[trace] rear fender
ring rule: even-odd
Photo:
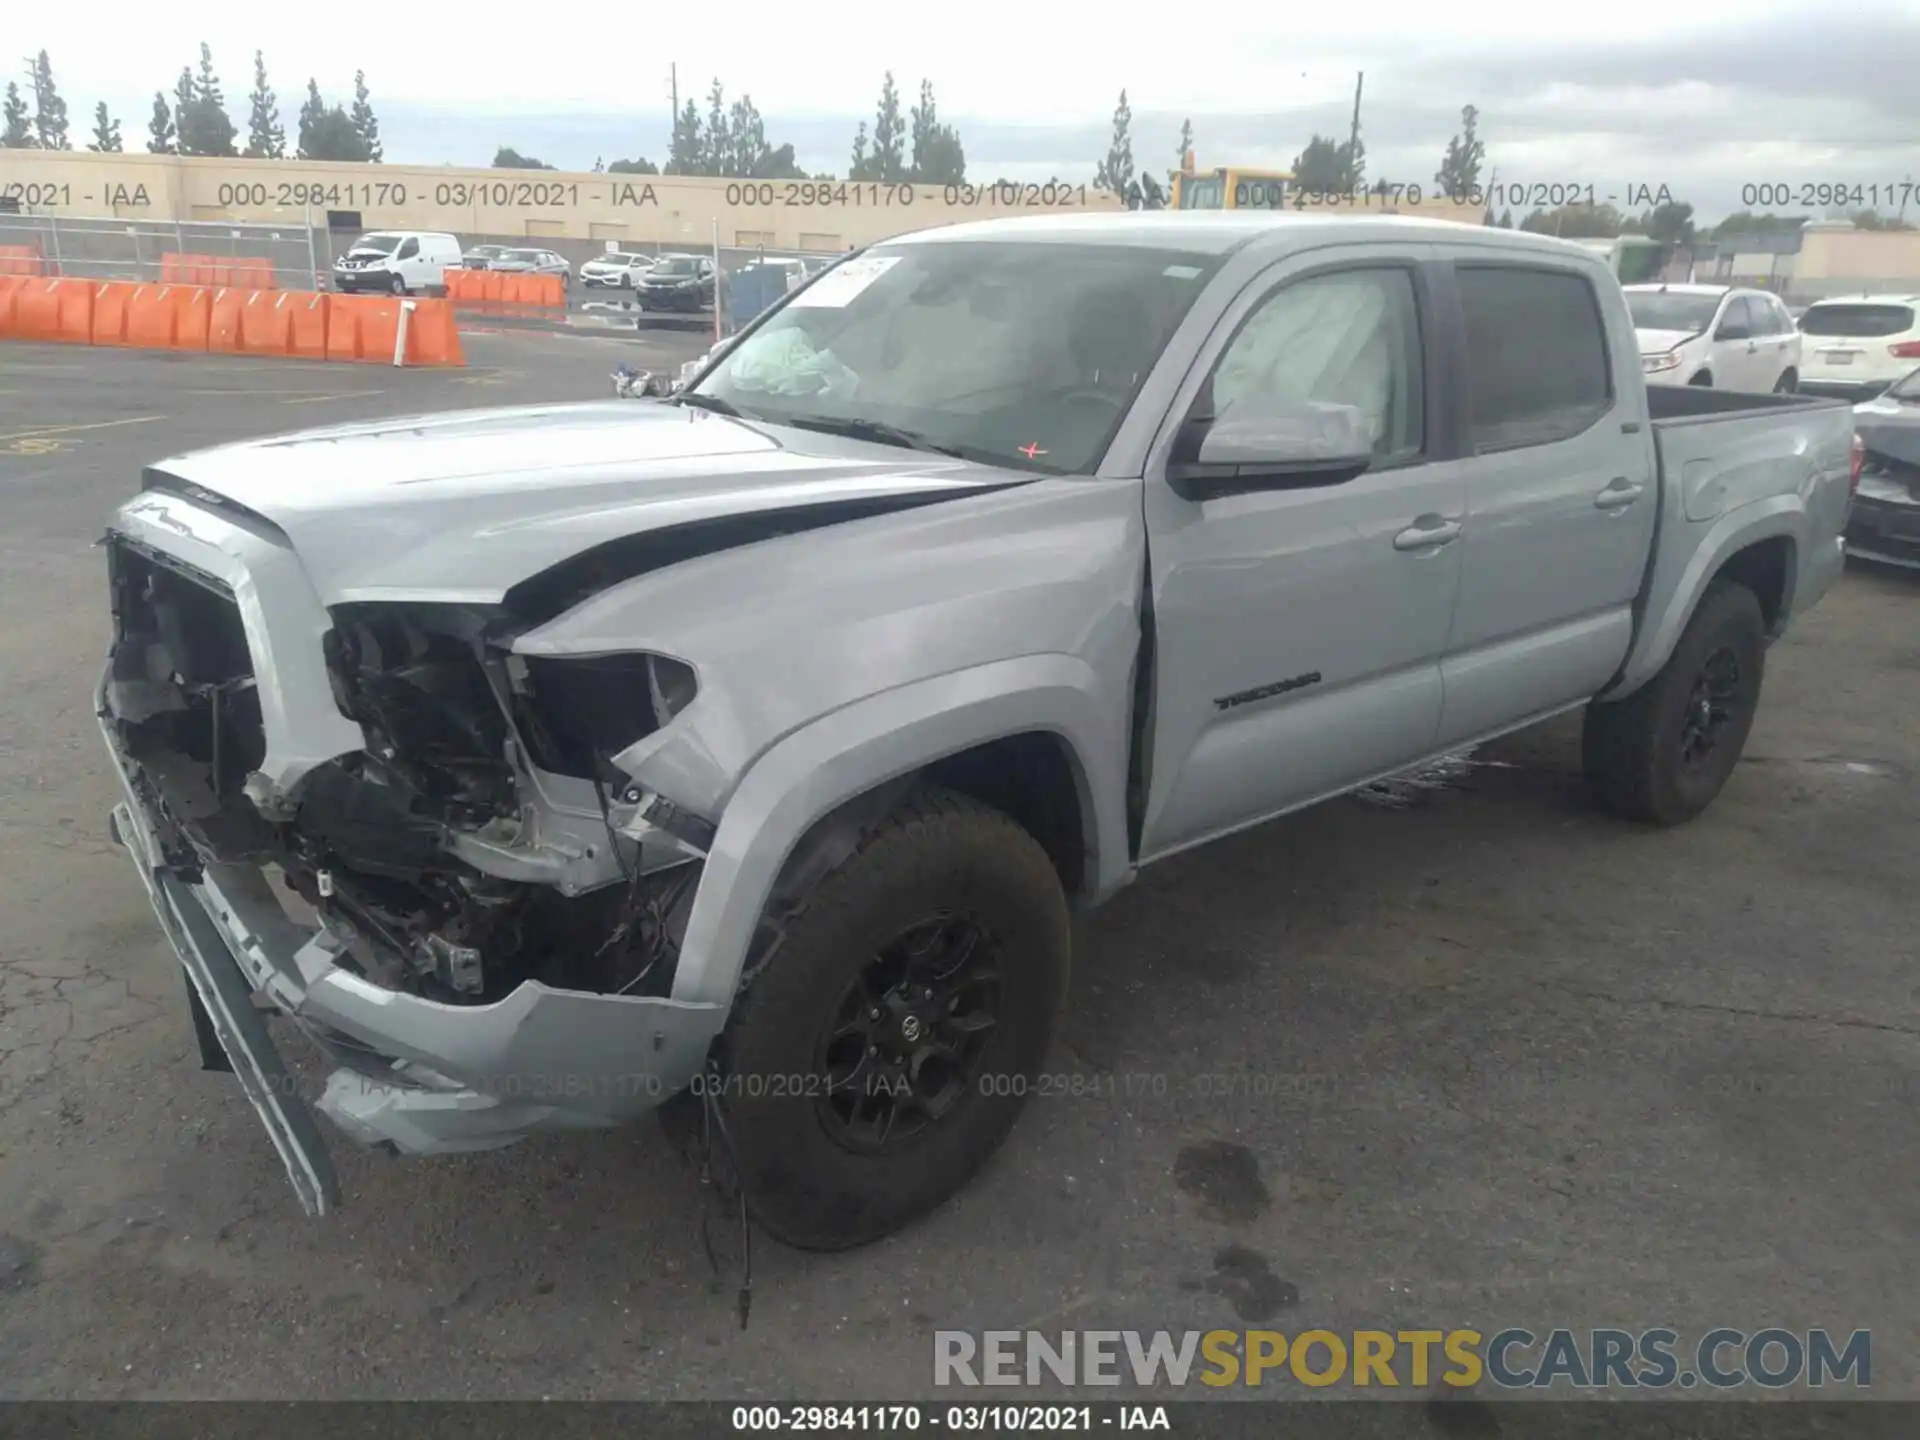
[[[1127,760],[1126,709],[1107,698],[1093,669],[1075,656],[1048,653],[995,662],[885,691],[818,719],[772,746],[743,776],[719,821],[683,938],[672,994],[678,1002],[731,1004],[753,940],[783,867],[815,823],[851,800],[950,755],[1004,737],[1037,731],[1057,735],[1065,742],[1079,787],[1090,889],[1102,894],[1124,883],[1129,867],[1123,800]]]
[[[1804,550],[1809,519],[1799,496],[1792,493],[1754,502],[1704,524],[1681,523],[1656,539],[1656,557],[1642,605],[1637,640],[1615,681],[1600,698],[1609,701],[1625,698],[1654,677],[1670,657],[1707,588],[1732,557],[1756,543],[1786,536],[1799,556]],[[1792,615],[1798,564],[1788,563],[1781,615]],[[1662,531],[1672,525],[1675,515],[1662,516]]]

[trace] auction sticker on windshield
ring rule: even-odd
[[[867,256],[846,261],[820,277],[811,285],[796,294],[789,303],[792,307],[840,308],[846,306],[898,261],[899,256]]]

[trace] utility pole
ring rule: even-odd
[[[1358,72],[1348,151],[1349,181],[1358,181],[1357,161],[1361,98],[1364,72]]]

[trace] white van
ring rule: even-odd
[[[376,291],[398,294],[444,291],[446,269],[462,266],[462,247],[454,235],[442,232],[382,231],[365,234],[334,262],[333,273],[335,288],[343,292]]]

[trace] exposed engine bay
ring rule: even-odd
[[[612,758],[665,723],[693,700],[696,676],[684,662],[654,654],[522,658],[509,649],[527,622],[504,606],[384,603],[335,605],[323,644],[335,707],[363,730],[367,747],[317,766],[287,804],[261,803],[247,785],[265,750],[260,700],[239,605],[223,582],[119,536],[108,541],[115,633],[107,689],[108,709],[141,776],[169,863],[190,879],[203,864],[262,866],[285,893],[290,915],[303,905],[345,948],[346,962],[377,985],[448,1003],[493,1003],[528,979],[563,989],[636,996],[668,995],[710,828],[636,788]]]

